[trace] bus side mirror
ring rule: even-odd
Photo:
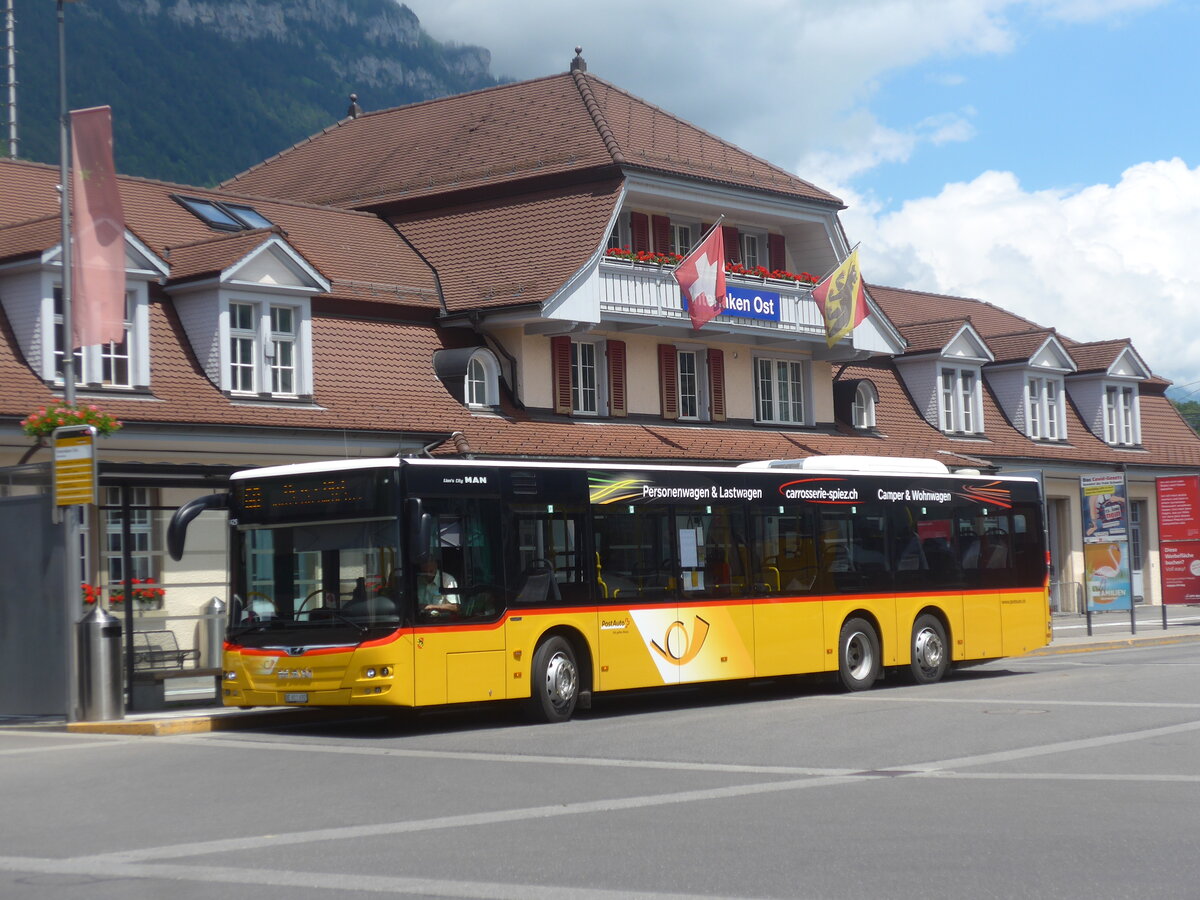
[[[430,557],[431,540],[433,532],[433,517],[423,511],[423,505],[421,499],[413,498],[408,501],[408,522],[407,535],[410,561],[418,568],[428,561]]]
[[[228,509],[230,496],[227,492],[206,495],[192,499],[176,510],[172,517],[167,529],[167,548],[171,558],[177,561],[181,559],[183,554],[187,528],[192,520],[206,510],[213,509]]]

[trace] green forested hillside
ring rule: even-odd
[[[213,185],[346,116],[351,91],[367,111],[494,85],[487,50],[437,43],[422,31],[414,14],[394,0],[82,0],[66,4],[68,106],[78,108],[107,104],[113,107],[115,166],[123,173],[199,185]],[[20,157],[54,164],[58,159],[57,22],[54,0],[15,0]]]

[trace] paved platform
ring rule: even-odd
[[[246,710],[209,705],[192,707],[184,706],[162,711],[128,714],[121,720],[66,723],[62,717],[0,717],[0,729],[19,728],[37,728],[78,733],[158,736],[282,726],[330,720],[371,711],[357,708],[351,711],[339,708],[258,708]],[[1137,609],[1136,631],[1132,631],[1128,613],[1109,613],[1093,615],[1090,635],[1085,615],[1057,614],[1053,617],[1054,636],[1050,645],[1032,652],[1031,657],[1200,641],[1200,611],[1192,607],[1174,608],[1169,611],[1168,627],[1164,629],[1159,606]]]

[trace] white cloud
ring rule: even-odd
[[[855,204],[843,217],[852,239],[863,240],[863,266],[869,281],[984,299],[1080,341],[1128,337],[1153,370],[1183,385],[1200,379],[1200,254],[1195,252],[1195,236],[1200,230],[1200,166],[1191,169],[1180,159],[1139,164],[1126,170],[1116,185],[1095,185],[1072,191],[1024,191],[1011,172],[987,172],[967,183],[949,184],[936,196],[908,202],[896,211],[881,215],[869,205]]]

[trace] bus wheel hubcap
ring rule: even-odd
[[[571,660],[564,653],[555,653],[548,663],[546,671],[546,692],[551,703],[558,708],[569,704],[575,695],[577,686],[577,673]]]
[[[944,653],[944,647],[937,633],[931,629],[925,628],[916,636],[914,651],[918,663],[923,669],[934,671],[940,667]]]
[[[851,635],[846,644],[846,657],[847,667],[854,678],[859,679],[865,678],[873,666],[872,650],[870,642],[866,635],[859,632]]]

